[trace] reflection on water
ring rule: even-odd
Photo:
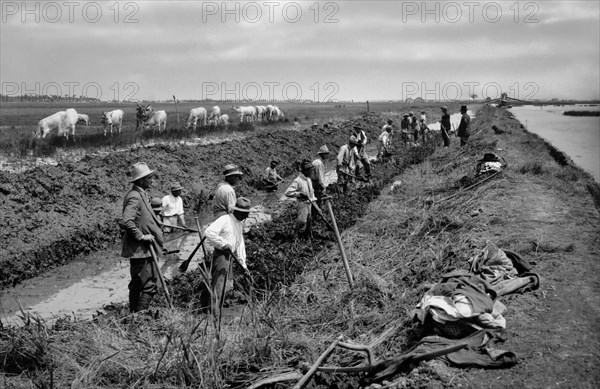
[[[564,111],[579,110],[598,110],[598,105],[586,106],[579,105],[559,106],[552,105],[550,106],[526,106],[511,108],[510,110],[515,116],[529,131],[541,136],[567,155],[579,166],[591,174],[600,183],[600,117],[587,117],[567,116],[563,115]]]

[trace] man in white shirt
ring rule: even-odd
[[[297,202],[297,217],[295,231],[298,236],[303,239],[309,238],[311,234],[311,226],[312,222],[311,215],[311,210],[312,206],[311,201],[316,201],[311,179],[309,178],[314,169],[313,164],[308,160],[303,160],[301,164],[301,172],[294,180],[285,192],[285,196],[296,198]]]
[[[187,228],[184,216],[184,212],[182,199],[180,196],[183,188],[179,182],[176,182],[171,185],[171,194],[167,195],[162,198],[162,220],[164,224],[175,226],[179,225]],[[171,232],[173,228],[167,227],[163,227],[163,232]]]
[[[264,178],[265,189],[270,191],[277,190],[277,186],[279,182],[284,182],[283,178],[278,174],[276,168],[279,163],[280,162],[276,160],[272,160],[269,167],[266,168]]]
[[[317,199],[317,204],[320,206],[322,198],[325,192],[326,187],[324,182],[325,178],[325,171],[324,160],[326,160],[329,154],[329,151],[326,145],[320,147],[318,153],[318,157],[312,163],[314,167],[314,172],[313,187],[315,195]]]
[[[382,130],[383,130],[378,139],[379,141],[378,148],[377,161],[381,161],[390,154],[389,150],[391,134],[393,129],[392,125],[393,121],[390,119],[388,119],[387,124],[383,126]]]
[[[246,253],[243,235],[243,228],[242,221],[248,217],[250,211],[251,203],[247,198],[239,197],[236,201],[231,213],[221,215],[212,223],[206,228],[205,233],[206,240],[214,249],[211,269],[213,305],[215,314],[220,322],[221,312],[225,296],[225,290],[228,276],[231,268],[230,257],[232,254],[246,272],[248,272],[246,261]]]
[[[353,135],[351,135],[348,144],[342,145],[338,153],[336,163],[336,168],[338,180],[337,184],[342,190],[344,194],[348,192],[348,183],[352,182],[352,178],[347,174],[353,174],[358,158],[358,153],[356,149],[357,143],[357,138]]]
[[[234,188],[241,181],[243,174],[236,165],[230,164],[225,166],[224,173],[224,181],[219,184],[215,193],[213,201],[213,213],[216,218],[229,213],[232,213],[236,202],[236,194]]]

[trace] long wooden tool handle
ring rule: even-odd
[[[173,308],[172,300],[165,281],[161,271],[160,270],[158,261],[157,256],[152,243],[150,243],[150,250],[155,266],[156,266],[159,279],[164,290],[167,298],[167,302],[168,302],[170,308]]]
[[[340,250],[350,288],[353,289],[354,283],[352,275],[343,245],[340,233],[339,233],[333,211],[330,200],[330,197],[323,198],[326,203],[332,222],[332,224],[336,237]]]
[[[201,229],[200,223],[198,217],[195,217],[196,227],[197,225],[197,231],[199,235],[200,241],[200,243],[202,247],[204,258],[205,260],[208,259],[207,252],[204,243],[205,238],[204,238],[202,234]]]

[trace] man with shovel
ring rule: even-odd
[[[337,161],[336,168],[338,179],[338,185],[342,190],[345,195],[348,190],[348,183],[352,181],[353,174],[358,158],[358,154],[356,148],[358,142],[356,137],[353,134],[346,145],[341,146],[337,156]]]
[[[230,271],[230,257],[235,258],[245,271],[248,272],[242,222],[248,217],[252,203],[246,197],[237,198],[231,214],[224,214],[218,218],[206,228],[205,233],[206,241],[214,247],[211,269],[212,291],[214,312],[219,320],[224,301],[227,281]]]
[[[130,181],[133,185],[123,199],[123,214],[119,225],[123,231],[121,257],[129,258],[131,280],[129,284],[129,304],[131,313],[147,309],[158,289],[157,284],[159,270],[156,266],[152,252],[162,254],[163,240],[163,235],[160,222],[152,209],[147,191],[152,186],[154,170],[150,170],[145,162],[138,162],[130,167]]]
[[[309,177],[310,177],[314,170],[314,166],[310,160],[303,160],[301,164],[301,172],[294,180],[285,192],[285,196],[292,198],[296,198],[297,202],[297,215],[295,231],[299,238],[303,239],[307,239],[311,236],[312,214],[312,204],[316,199],[313,188],[312,181]]]

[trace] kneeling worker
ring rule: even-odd
[[[271,191],[276,190],[279,183],[284,181],[282,177],[277,174],[276,168],[279,163],[280,162],[276,160],[272,160],[269,167],[266,168],[264,178],[265,189]]]

